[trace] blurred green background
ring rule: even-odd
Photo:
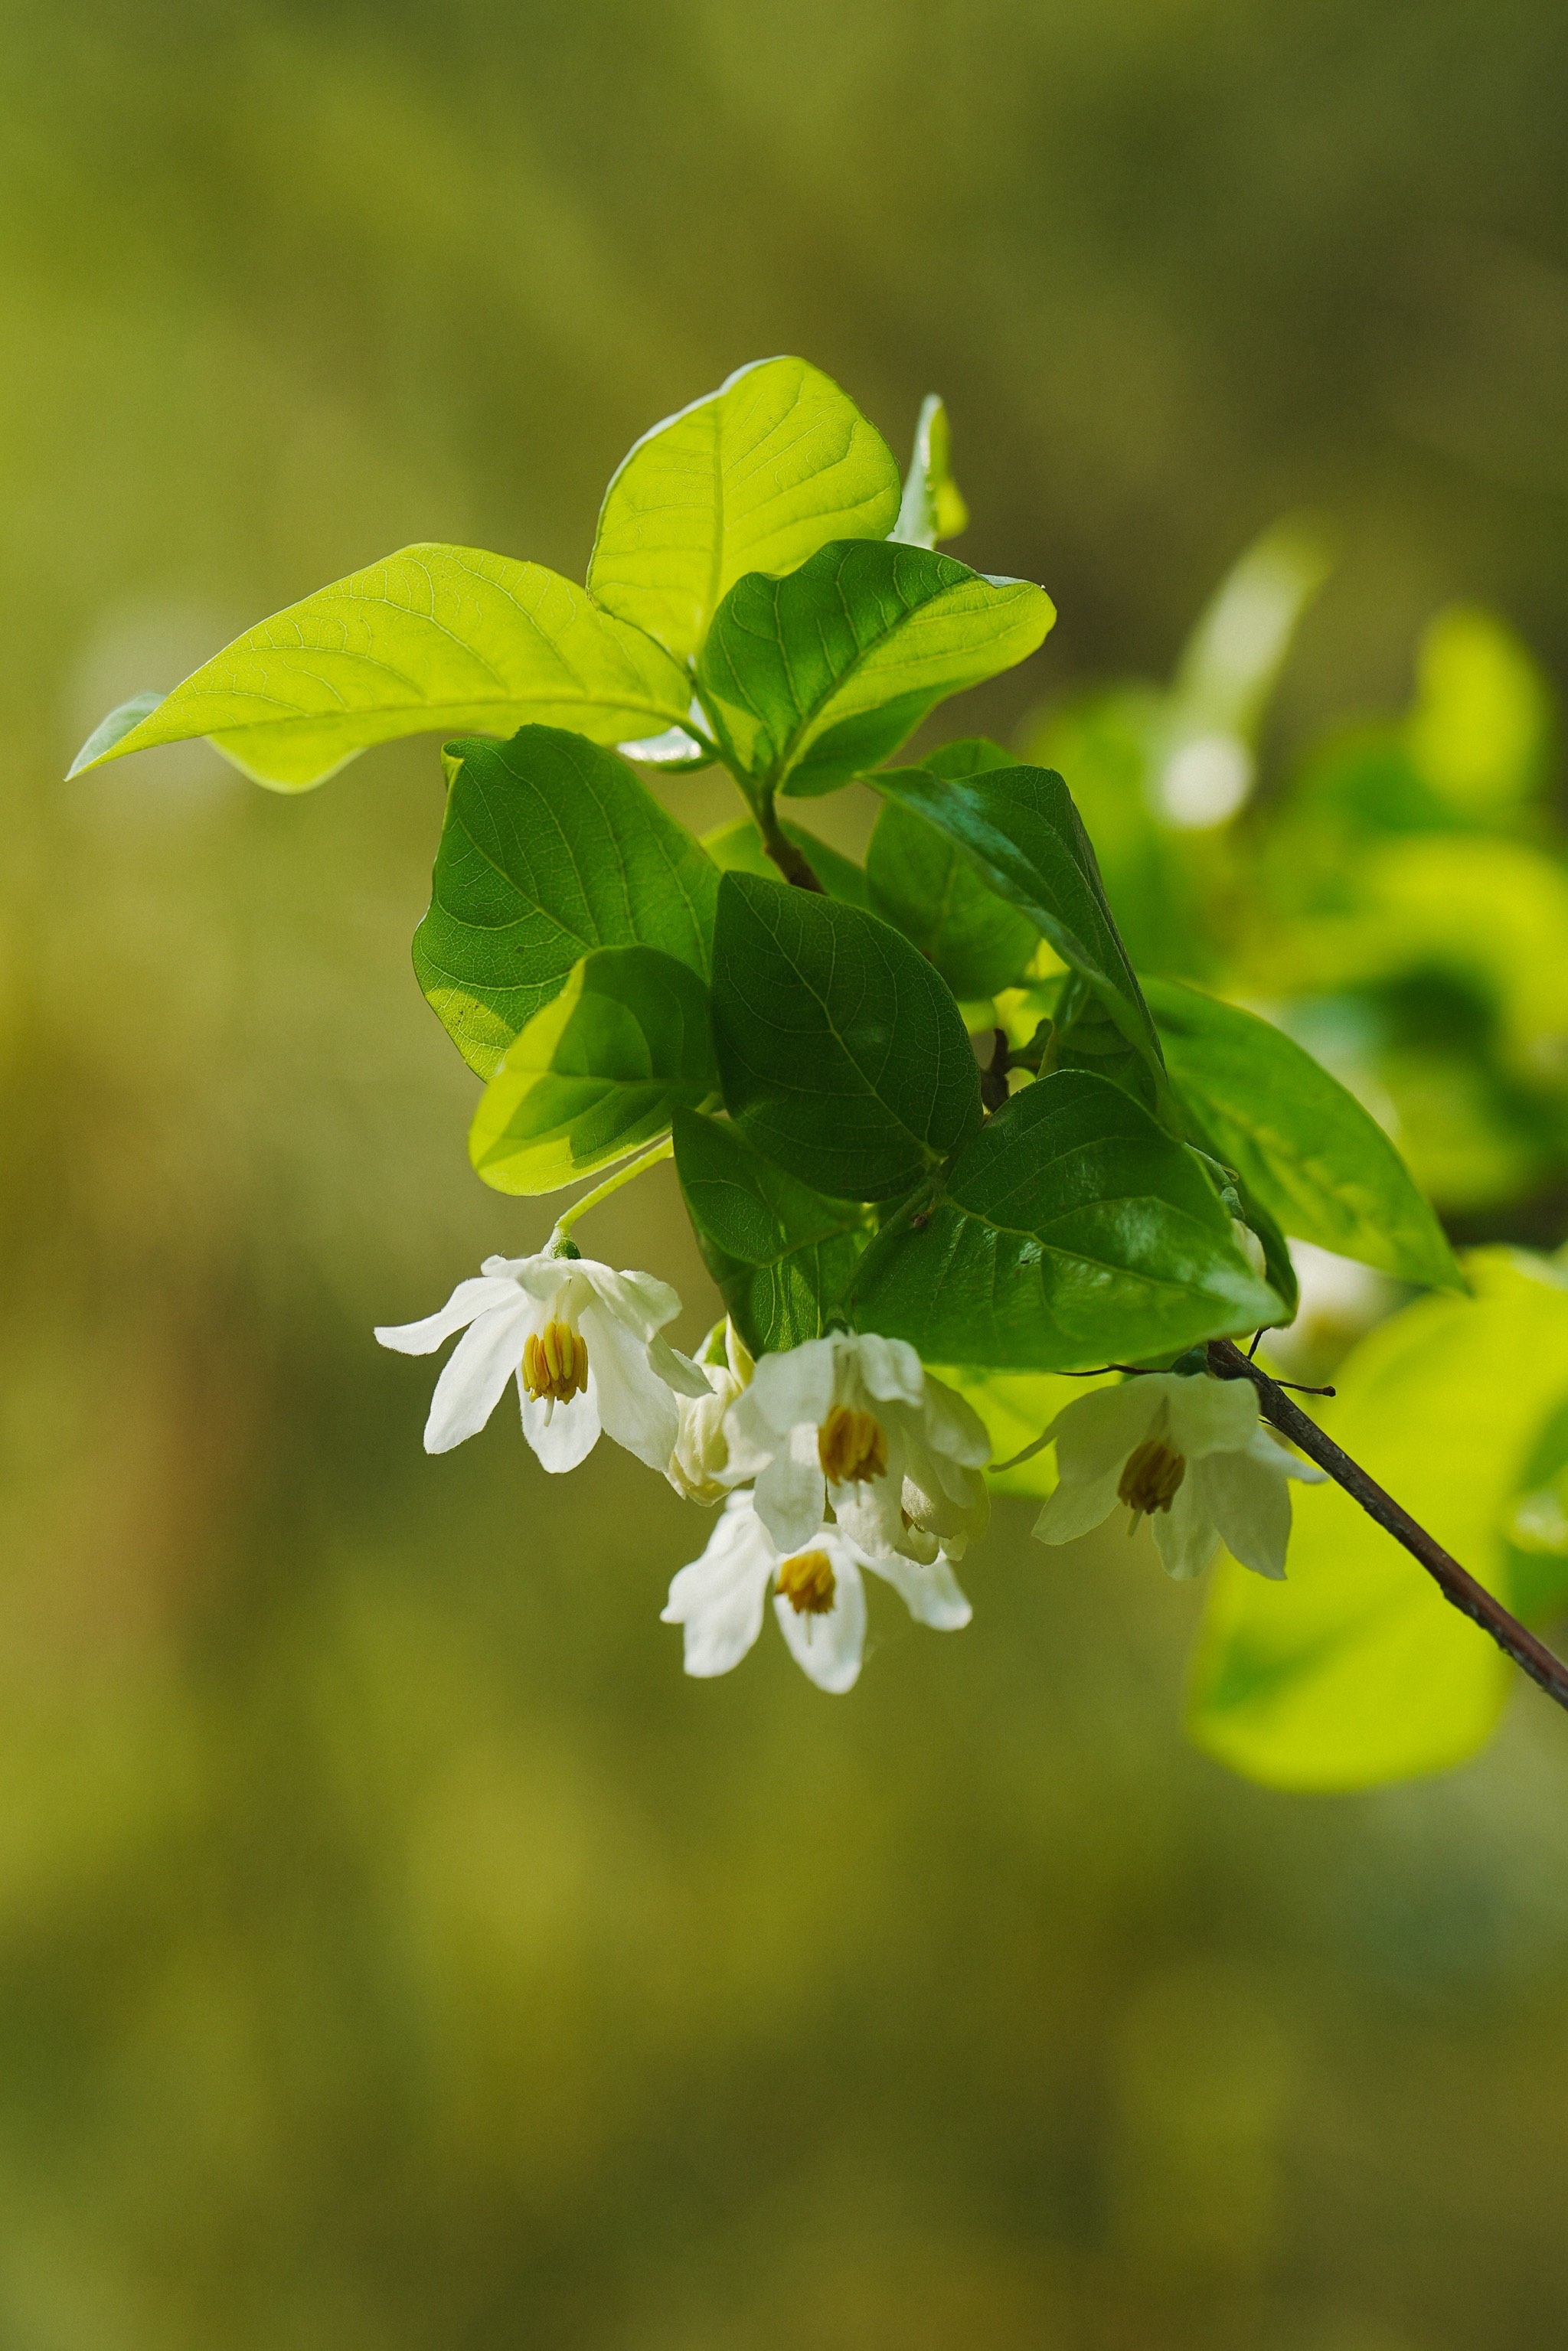
[[[430,1370],[378,1353],[369,1326],[428,1311],[486,1249],[531,1246],[549,1213],[485,1193],[465,1162],[468,1080],[408,972],[441,810],[433,746],[380,751],[302,803],[273,799],[190,747],[59,785],[70,752],[112,701],[175,678],[257,616],[414,538],[463,539],[581,573],[601,484],[633,434],[751,356],[798,349],[835,374],[902,450],[927,388],[950,401],[974,563],[1044,580],[1062,614],[1041,658],[954,719],[1003,732],[1103,676],[1167,674],[1196,611],[1240,548],[1283,510],[1319,512],[1341,555],[1287,671],[1264,750],[1279,771],[1333,719],[1407,704],[1418,631],[1455,596],[1497,609],[1559,680],[1567,664],[1568,21],[1544,0],[1175,0],[494,4],[8,0],[0,10],[0,567],[7,823],[0,914],[0,2344],[5,2351],[444,2351],[534,2343],[594,2350],[1532,2351],[1568,2334],[1568,1748],[1533,1692],[1472,1771],[1361,1799],[1292,1799],[1235,1782],[1180,1741],[1181,1663],[1198,1603],[1121,1538],[1048,1554],[1014,1503],[973,1565],[974,1627],[941,1642],[884,1618],[860,1691],[824,1700],[770,1641],[722,1685],[685,1683],[659,1602],[707,1525],[622,1454],[549,1482],[506,1420],[439,1463],[418,1449]],[[601,1211],[592,1245],[676,1280],[695,1337],[711,1307],[671,1186]],[[724,813],[715,784],[667,787],[696,824]]]

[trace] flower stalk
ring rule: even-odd
[[[1219,1379],[1249,1381],[1257,1392],[1261,1415],[1338,1484],[1432,1576],[1446,1599],[1486,1633],[1557,1704],[1568,1710],[1568,1667],[1530,1631],[1369,1476],[1275,1382],[1230,1341],[1219,1340],[1207,1344],[1208,1369]]]

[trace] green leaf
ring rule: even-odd
[[[868,1249],[852,1299],[859,1327],[909,1340],[927,1360],[969,1364],[995,1371],[1069,1371],[1175,1354],[1206,1337],[1255,1329],[1280,1318],[1280,1301],[1251,1273],[1232,1236],[1229,1218],[1198,1159],[1163,1131],[1133,1098],[1105,1080],[1073,1071],[1047,1076],[1016,1094],[962,1152],[925,1222],[894,1223]]]
[[[470,1162],[486,1183],[505,1193],[530,1196],[555,1190],[624,1156],[666,1132],[676,1106],[693,1108],[717,1093],[706,987],[685,965],[646,946],[596,948],[575,966],[562,990],[518,1033],[481,1101],[469,1134]]]
[[[691,700],[685,674],[652,640],[595,608],[583,590],[539,566],[463,548],[419,544],[333,584],[247,632],[109,744],[101,740],[118,713],[90,737],[71,771],[157,744],[204,736],[253,779],[283,791],[308,789],[371,745],[425,730],[509,736],[526,721],[567,726],[601,742],[650,734],[684,719]]]
[[[883,803],[866,852],[866,876],[874,909],[895,925],[926,956],[959,998],[983,998],[1019,980],[1038,946],[1040,934],[1029,918],[988,888],[964,851],[936,826],[894,799]]]
[[[910,468],[905,479],[897,520],[890,536],[899,542],[931,548],[963,532],[968,527],[968,510],[951,473],[949,424],[945,403],[938,395],[931,394],[922,402]]]
[[[694,838],[664,810],[619,758],[572,733],[530,726],[503,747],[476,739],[452,745],[445,755],[451,789],[433,878],[433,903],[413,937],[413,961],[421,987],[472,1068],[486,1079],[495,1075],[512,1040],[559,990],[578,960],[595,946],[640,943],[661,949],[705,978],[708,970],[718,872]]]
[[[697,653],[722,599],[743,574],[791,572],[830,540],[883,538],[899,512],[897,465],[881,436],[831,379],[798,358],[782,357],[742,367],[719,388],[654,427],[632,446],[607,487],[588,574],[589,591],[604,609],[641,627],[680,661]]]
[[[741,764],[769,785],[805,794],[832,789],[890,754],[936,702],[1013,665],[1039,648],[1055,616],[1049,598],[1030,582],[989,580],[944,555],[892,542],[840,541],[826,547],[782,580],[754,573],[737,581],[718,610],[697,666],[700,698]]]
[[[1501,621],[1479,607],[1453,606],[1438,614],[1423,635],[1418,662],[1419,695],[1406,723],[1406,740],[1418,771],[1449,809],[1470,820],[1496,820],[1537,792],[1549,773],[1553,716],[1549,688],[1527,650]]]
[[[727,1106],[749,1139],[788,1171],[839,1197],[876,1201],[907,1191],[974,1131],[981,1118],[977,1067],[958,1010],[944,983],[903,935],[873,915],[804,891],[732,872],[721,879],[714,952],[714,1030]]]
[[[1292,1235],[1422,1286],[1461,1287],[1458,1268],[1436,1215],[1416,1186],[1389,1137],[1351,1093],[1293,1040],[1259,1017],[1172,980],[1153,980],[1145,986],[1172,1075],[1218,1158],[1237,1171],[1249,1194]]]
[[[1493,1729],[1514,1672],[1488,1636],[1448,1604],[1426,1573],[1336,1485],[1298,1491],[1287,1583],[1269,1583],[1226,1560],[1217,1576],[1192,1669],[1188,1726],[1196,1742],[1235,1771],[1274,1786],[1329,1790],[1364,1786],[1445,1768],[1475,1752]],[[1510,1501],[1526,1473],[1538,1433],[1568,1392],[1568,1290],[1550,1265],[1498,1249],[1466,1259],[1474,1297],[1428,1296],[1392,1317],[1362,1342],[1335,1374],[1338,1398],[1320,1414],[1333,1437],[1482,1583],[1511,1601],[1505,1549]]]
[[[874,778],[877,789],[940,828],[966,852],[990,889],[1025,912],[1064,963],[1085,981],[1147,1074],[1147,1095],[1163,1115],[1171,1111],[1169,1084],[1152,1019],[1105,900],[1093,852],[1063,779],[1052,771],[1022,766],[946,777],[928,767],[882,771]]]
[[[804,854],[829,895],[841,902],[868,908],[871,903],[864,869],[803,828],[785,820],[779,829]],[[719,870],[744,872],[776,883],[783,878],[765,850],[759,831],[750,819],[746,818],[703,836],[703,845]]]
[[[785,1172],[750,1145],[733,1123],[678,1112],[674,1124],[676,1166],[699,1246],[741,1336],[754,1355],[781,1351],[823,1334],[829,1315],[843,1292],[867,1236],[864,1212],[858,1205],[827,1198]]]

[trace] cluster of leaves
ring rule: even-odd
[[[447,809],[414,964],[427,998],[486,1088],[470,1134],[474,1166],[497,1190],[537,1196],[607,1169],[668,1136],[697,1238],[742,1335],[758,1353],[846,1324],[910,1340],[928,1363],[955,1370],[998,1432],[1035,1412],[1054,1376],[1116,1362],[1166,1364],[1202,1340],[1289,1322],[1297,1302],[1288,1234],[1426,1288],[1459,1283],[1444,1233],[1385,1133],[1354,1096],[1281,1028],[1174,977],[1142,981],[1135,965],[1207,977],[1201,956],[1138,955],[1139,925],[1120,926],[1073,796],[1059,772],[974,739],[889,765],[937,704],[1031,655],[1055,616],[1039,586],[975,571],[936,548],[967,519],[948,467],[946,413],[927,402],[908,476],[842,391],[798,359],[751,366],[640,440],[607,489],[584,588],[534,565],[444,545],[408,549],[253,629],[170,695],[142,696],[103,722],[78,765],[201,734],[264,784],[304,789],[373,743],[427,728],[446,734]],[[682,771],[720,762],[737,783],[746,813],[699,841],[636,774],[636,764]],[[882,798],[862,864],[833,852],[781,808],[862,779]],[[1234,726],[1255,718],[1256,681],[1230,693]]]
[[[1339,725],[1278,775],[1259,756],[1270,694],[1295,628],[1327,569],[1310,534],[1284,527],[1245,554],[1201,617],[1169,683],[1102,685],[1045,713],[1026,731],[1030,755],[1063,765],[1096,840],[1109,899],[1135,956],[1167,977],[1145,990],[1163,1020],[1178,977],[1268,1007],[1273,1019],[1378,1112],[1449,1230],[1481,1245],[1464,1260],[1470,1295],[1413,1300],[1391,1285],[1335,1286],[1312,1376],[1332,1371],[1341,1395],[1328,1414],[1334,1435],[1525,1622],[1544,1624],[1568,1602],[1568,1299],[1560,1261],[1501,1243],[1557,1244],[1568,1221],[1568,846],[1552,785],[1558,725],[1545,678],[1505,622],[1474,606],[1443,611],[1422,635],[1407,710]],[[1202,1743],[1236,1767],[1281,1784],[1343,1787],[1441,1766],[1475,1750],[1496,1726],[1511,1678],[1492,1648],[1440,1604],[1424,1576],[1336,1491],[1299,1514],[1288,1586],[1265,1594],[1228,1564],[1218,1574],[1194,1667],[1190,1720]],[[1282,1208],[1285,1228],[1405,1280],[1411,1261],[1399,1247],[1383,1257]],[[1215,1149],[1246,1169],[1246,1143],[1210,1119]],[[1166,1060],[1185,1083],[1181,1040],[1166,1028]],[[1019,1425],[1042,1400],[1014,1395]],[[1376,1326],[1342,1362],[1358,1323]]]

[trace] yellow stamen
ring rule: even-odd
[[[528,1396],[536,1402],[552,1398],[563,1403],[587,1388],[588,1348],[582,1334],[558,1320],[549,1322],[542,1334],[530,1333],[525,1343],[522,1364],[523,1383]]]
[[[834,1604],[836,1581],[831,1562],[825,1551],[814,1550],[784,1561],[778,1573],[778,1589],[797,1614],[823,1614],[830,1613]]]
[[[835,1405],[819,1429],[819,1460],[825,1476],[831,1484],[867,1481],[886,1474],[887,1466],[887,1444],[884,1431],[873,1415],[844,1405]]]
[[[1125,1463],[1117,1489],[1119,1499],[1132,1507],[1134,1526],[1141,1516],[1169,1510],[1186,1475],[1186,1459],[1158,1437],[1150,1437],[1135,1449]]]

